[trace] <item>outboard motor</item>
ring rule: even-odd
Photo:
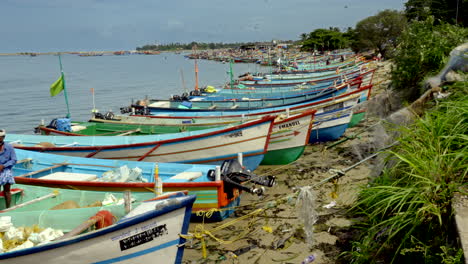
[[[172,101],[181,101],[181,97],[178,95],[174,95],[169,99]]]
[[[122,107],[121,106],[120,111],[122,114],[131,113],[132,111],[131,107]],[[105,117],[101,115],[103,114],[100,114],[102,117],[102,119],[104,119],[103,117]]]
[[[271,187],[275,184],[276,180],[275,176],[259,176],[253,173],[246,169],[241,165],[237,159],[232,160],[224,161],[221,167],[221,178],[224,182],[225,186],[225,191],[228,195],[229,199],[234,197],[233,193],[233,189],[237,189],[261,196],[265,191],[264,186]],[[208,176],[211,180],[215,180],[215,171],[210,169]],[[261,185],[262,187],[258,188],[257,189],[256,185]],[[250,182],[251,186],[247,186]]]
[[[201,94],[200,90],[193,90],[189,92],[190,96],[200,96]],[[203,89],[205,88],[200,88]]]
[[[189,101],[188,93],[184,92],[181,96],[181,100],[184,101]]]
[[[105,119],[104,115],[101,113],[97,112],[95,113],[94,114],[94,118],[99,119]]]
[[[50,125],[45,126],[48,128],[57,129],[57,118],[53,119],[49,124]]]
[[[114,115],[112,111],[107,112],[104,116],[104,119],[108,120],[112,120],[114,117]]]

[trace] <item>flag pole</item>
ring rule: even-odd
[[[230,62],[230,72],[229,70],[230,78],[230,87],[232,90],[234,83],[233,77],[233,73],[232,66],[233,60],[231,57]]]
[[[67,116],[65,117],[69,118],[71,117],[69,107],[68,97],[67,95],[66,84],[63,71],[62,63],[61,59],[61,55],[62,54],[58,53],[59,61],[60,66],[61,76],[63,83],[64,94],[67,108]]]
[[[93,107],[92,112],[93,114],[97,112],[97,110],[95,106],[95,99],[94,88],[91,88],[92,98],[93,103]]]

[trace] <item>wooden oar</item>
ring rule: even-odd
[[[112,168],[116,168],[117,166],[100,165],[98,164],[84,164],[68,163],[53,163],[51,164],[57,165],[61,164],[65,166],[69,166],[67,165],[74,166],[90,166],[103,167]]]
[[[43,200],[57,196],[60,193],[58,192],[54,193],[51,193],[35,199],[22,203],[6,209],[0,211],[0,213],[11,211],[21,207],[23,207],[27,205],[35,203]]]
[[[78,226],[74,228],[74,229],[60,237],[55,239],[54,241],[62,240],[65,239],[81,234],[81,233],[97,223],[99,220],[96,218],[90,218],[85,221]],[[95,215],[96,216],[99,212]]]
[[[126,132],[127,133],[123,133],[115,136],[123,136],[138,132],[142,131],[138,128],[138,129]]]
[[[140,130],[139,128],[135,130],[129,130],[113,131],[104,133],[96,134],[95,135],[95,136],[99,136],[110,135],[120,133],[127,133],[132,132],[130,133],[139,132]],[[105,130],[103,129],[98,129],[101,130]],[[120,135],[116,135],[114,136],[118,136]]]
[[[17,176],[15,177],[29,177],[36,174],[49,170],[50,170],[61,167],[67,165],[63,163],[59,163],[59,164],[49,167],[35,171],[24,174]]]
[[[34,160],[31,158],[25,158],[27,159],[23,159],[16,162],[16,164],[20,164],[28,162]]]
[[[96,228],[98,229],[107,227],[108,226],[113,224],[114,222],[115,217],[109,211],[105,210],[100,210],[94,215],[69,232],[64,235],[60,237],[55,239],[54,241],[66,239],[80,234],[91,227],[96,224],[98,224]],[[111,221],[111,223],[107,222],[106,224],[106,217],[112,217],[112,219],[107,219]]]

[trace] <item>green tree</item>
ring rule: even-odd
[[[345,38],[343,33],[340,32],[338,28],[331,28],[329,29],[317,29],[309,33],[307,38],[302,42],[302,50],[307,51],[311,51],[315,49],[322,51],[328,50],[332,50],[346,47],[349,41]]]
[[[370,49],[376,50],[384,56],[390,51],[395,48],[397,44],[396,40],[406,26],[406,19],[403,13],[395,10],[386,10],[379,12],[376,16],[371,16],[359,22],[356,26],[356,41],[355,46],[356,51],[360,51]]]
[[[408,0],[405,4],[405,14],[408,20],[415,20],[422,21],[426,20],[430,16],[434,16],[438,24],[438,20],[449,23],[454,24],[459,24],[464,26],[468,26],[468,22],[466,14],[468,14],[468,0]]]

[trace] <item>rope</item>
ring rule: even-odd
[[[194,234],[180,235],[182,238],[189,239],[197,239],[201,241],[203,258],[207,259],[206,238],[208,237],[221,244],[230,244],[244,237],[249,233],[253,223],[251,220],[248,224],[246,229],[233,239],[229,240],[224,240],[215,236],[215,233],[225,228],[233,225],[247,218],[258,216],[261,212],[266,213],[266,210],[277,207],[278,205],[286,203],[292,203],[293,200],[298,198],[300,190],[295,190],[294,193],[278,198],[274,198],[244,205],[241,205],[224,209],[212,209],[208,211],[198,211],[196,215],[200,215],[204,214],[209,217],[215,212],[225,210],[230,210],[237,209],[249,206],[256,206],[260,204],[264,204],[264,207],[237,218],[210,230],[205,230],[204,223],[196,226]],[[329,171],[332,175],[313,185],[309,188],[316,188],[327,182],[332,181],[334,185],[334,189],[331,194],[332,198],[336,198],[338,190],[338,179],[342,177],[350,170],[365,162],[381,153],[381,151],[392,147],[400,142],[397,141],[379,150],[375,153],[342,170],[336,169],[330,169]],[[278,170],[295,163],[296,161],[289,164],[279,167],[269,171],[269,173]],[[268,222],[263,226],[263,230],[267,232],[272,229],[267,226]],[[377,124],[375,124],[365,129],[369,129]]]
[[[185,239],[191,239],[195,238],[200,240],[202,245],[202,252],[203,258],[207,258],[207,253],[205,237],[210,237],[217,242],[221,244],[230,244],[246,236],[250,231],[250,229],[254,223],[250,222],[247,227],[247,228],[232,240],[224,240],[217,237],[213,234],[218,231],[250,217],[253,217],[258,214],[264,211],[264,209],[258,209],[254,211],[241,217],[235,219],[217,227],[211,230],[206,230],[203,224],[199,224],[195,227],[195,231],[193,234],[189,234],[185,235],[181,234],[179,236]]]

